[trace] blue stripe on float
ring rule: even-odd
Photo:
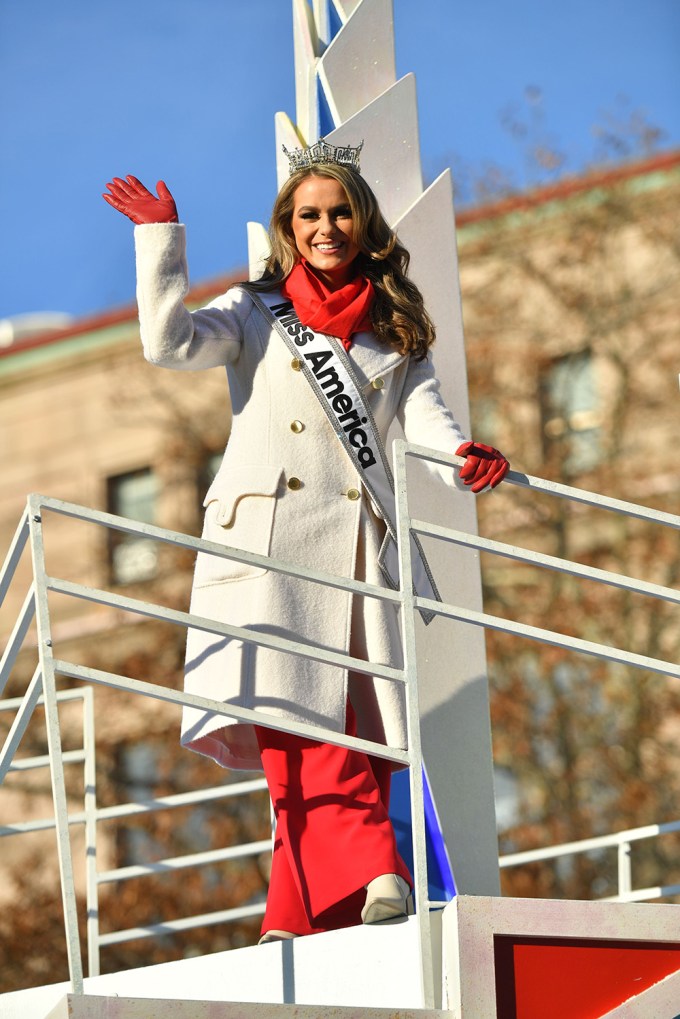
[[[438,819],[425,768],[423,768],[426,844],[429,897],[431,901],[450,901],[456,894],[455,882],[448,854]],[[412,872],[413,862],[409,775],[407,769],[393,773],[389,813],[396,835],[398,851]]]
[[[449,900],[456,895],[455,882],[449,858],[430,787],[424,764],[423,767],[423,786],[426,829],[431,851],[436,863],[444,894],[443,898]]]
[[[332,40],[336,36],[343,26],[342,21],[332,0],[329,0],[329,21],[330,37]]]

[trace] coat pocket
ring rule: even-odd
[[[220,472],[213,482],[204,500],[206,509],[202,537],[210,541],[263,555],[269,555],[278,488],[282,473],[281,468],[269,466],[251,466],[229,468]],[[257,577],[267,573],[265,569],[238,562],[207,553],[199,553],[197,557],[194,583],[196,587]]]

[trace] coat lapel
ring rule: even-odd
[[[349,352],[349,356],[355,371],[358,380],[362,388],[378,377],[383,377],[391,372],[405,360],[407,355],[402,354],[394,348],[378,341],[373,332],[363,332],[355,335]]]

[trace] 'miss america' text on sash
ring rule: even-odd
[[[364,469],[376,464],[376,456],[370,445],[369,436],[361,426],[367,424],[367,418],[359,415],[334,366],[326,367],[327,363],[333,356],[331,350],[312,351],[302,354],[323,391],[351,445],[357,450],[357,458]],[[299,348],[314,340],[314,334],[306,329],[300,322],[295,313],[291,302],[271,306],[270,310],[274,313]]]

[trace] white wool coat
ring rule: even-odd
[[[135,228],[139,313],[145,357],[152,363],[176,370],[226,367],[233,415],[232,430],[222,464],[205,498],[204,538],[335,574],[383,584],[377,558],[385,524],[375,515],[358,476],[302,372],[294,370],[288,348],[242,288],[233,288],[201,310],[189,313],[182,304],[189,288],[183,225],[155,224]],[[361,675],[348,675],[346,670],[190,629],[187,642],[186,687],[189,692],[343,732],[348,693],[357,713],[358,735],[399,749],[407,746],[403,685]],[[397,611],[393,605],[219,558],[198,554],[191,601],[192,613],[266,633],[314,642],[326,648],[398,667],[402,661]],[[354,339],[350,358],[383,440],[396,417],[409,440],[453,453],[465,437],[442,400],[430,360],[418,362],[377,341],[373,333],[360,333]],[[252,727],[202,710],[184,709],[181,742],[229,767],[251,769],[261,766]],[[353,488],[361,493],[360,499],[347,497]]]

